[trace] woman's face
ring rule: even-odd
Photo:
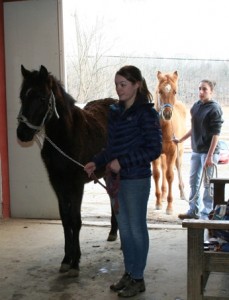
[[[119,98],[119,100],[124,102],[126,108],[130,107],[134,102],[136,97],[137,91],[139,87],[139,82],[135,83],[135,84],[131,82],[124,77],[119,75],[116,75],[115,77],[115,81],[116,91]]]
[[[201,82],[199,85],[199,96],[200,100],[205,101],[205,102],[209,100],[211,100],[212,96],[212,92],[213,93],[209,85],[205,82]]]

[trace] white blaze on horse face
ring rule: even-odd
[[[170,86],[172,85],[169,84],[165,85],[164,89],[165,91],[165,93],[169,93],[170,92],[172,87]]]

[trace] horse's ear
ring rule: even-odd
[[[175,70],[174,75],[177,79],[178,77],[178,72],[176,71]]]
[[[161,77],[161,73],[162,75],[161,71],[158,71],[157,76],[158,79],[162,78]]]
[[[29,75],[31,72],[29,70],[25,69],[23,65],[21,65],[21,72],[24,78],[26,78],[28,75],[29,77]]]
[[[41,65],[39,72],[39,73],[41,76],[41,77],[46,79],[48,76],[48,72],[45,66]]]

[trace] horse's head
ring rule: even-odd
[[[23,80],[21,88],[20,96],[21,102],[21,108],[18,117],[18,122],[17,135],[18,139],[24,142],[27,142],[32,140],[35,134],[41,130],[54,113],[58,116],[56,109],[55,102],[55,98],[52,91],[52,83],[51,78],[47,70],[44,66],[41,66],[39,71],[29,71],[25,69],[23,65],[21,67],[21,72],[23,76]]]
[[[178,78],[178,74],[176,70],[173,74],[169,73],[162,74],[159,70],[157,74],[158,81],[157,92],[156,90],[157,96],[157,100],[156,107],[162,119],[166,120],[170,120],[172,116],[173,108],[173,106],[176,100],[177,86]]]

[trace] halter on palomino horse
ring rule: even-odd
[[[162,209],[162,201],[167,200],[166,214],[172,214],[173,210],[173,205],[172,207],[173,199],[172,186],[174,178],[174,166],[176,165],[178,171],[180,195],[181,199],[185,199],[183,188],[184,186],[181,175],[181,171],[183,152],[183,144],[179,144],[179,148],[173,141],[174,137],[180,138],[186,133],[186,109],[184,104],[176,99],[178,76],[177,70],[172,74],[168,73],[162,74],[159,70],[157,75],[158,83],[156,90],[155,101],[155,109],[159,112],[162,131],[162,154],[157,160],[153,161],[153,175],[155,183],[156,209]],[[160,168],[161,170],[162,176],[161,189],[160,187]]]
[[[21,70],[23,77],[23,81],[20,94],[21,102],[21,109],[18,118],[19,124],[17,130],[18,139],[24,142],[32,141],[34,137],[41,129],[45,128],[46,137],[41,151],[41,155],[48,172],[49,178],[58,199],[59,211],[64,231],[65,243],[65,254],[60,267],[60,272],[67,272],[71,276],[78,276],[79,272],[79,263],[81,254],[79,236],[81,225],[81,206],[84,188],[84,184],[90,181],[82,166],[90,160],[94,154],[98,153],[106,143],[107,131],[107,118],[109,106],[117,100],[109,99],[98,100],[90,102],[82,109],[75,105],[75,101],[70,95],[66,93],[59,81],[47,71],[45,67],[41,66],[39,71],[34,71],[30,72],[21,65]],[[113,238],[117,236],[117,223],[112,209],[111,228],[109,238]],[[98,179],[104,176],[104,170],[98,170],[95,175]],[[68,157],[79,163],[75,164]]]

